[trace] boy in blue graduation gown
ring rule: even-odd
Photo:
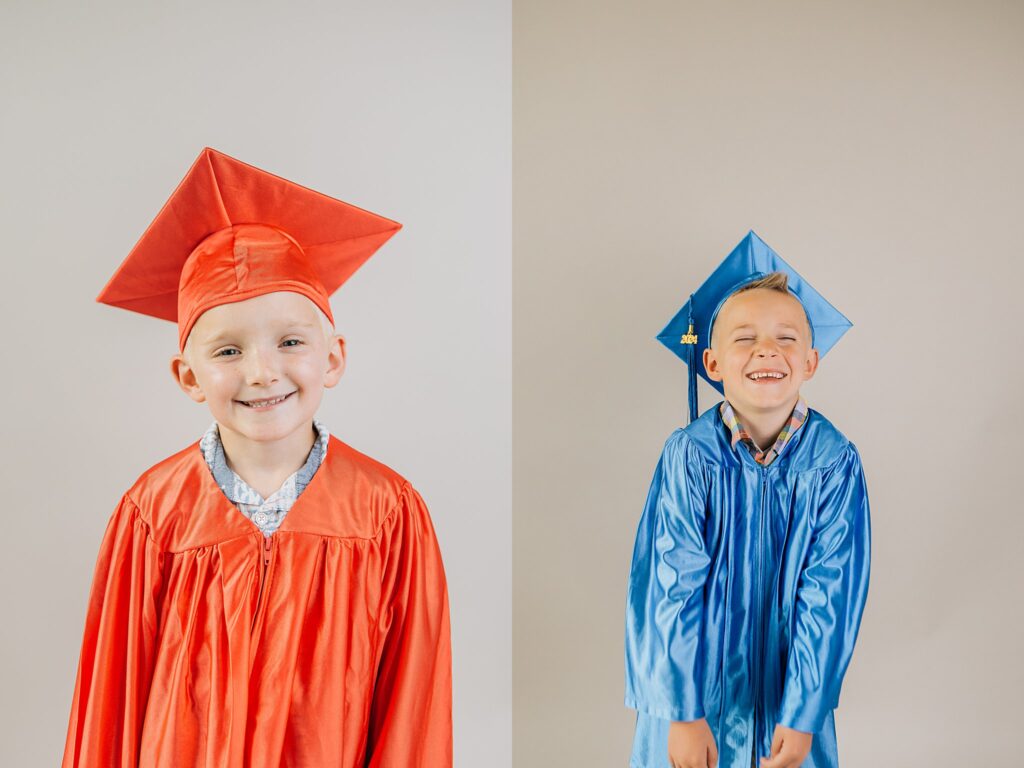
[[[857,636],[868,590],[870,538],[868,497],[858,449],[820,413],[808,408],[799,390],[850,323],[751,231],[659,335],[659,339],[689,365],[691,423],[669,435],[656,469],[638,529],[628,588],[626,627],[626,704],[638,711],[631,768],[835,768],[838,764],[834,711]],[[696,369],[726,398],[696,418]]]

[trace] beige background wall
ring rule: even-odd
[[[992,2],[606,2],[518,0],[514,8],[514,714],[515,765],[533,768],[625,766],[634,715],[622,706],[624,593],[636,525],[663,439],[685,419],[685,368],[652,338],[692,291],[751,227],[853,320],[855,326],[829,355],[804,394],[858,444],[865,461],[873,513],[873,572],[867,611],[836,719],[844,768],[888,766],[1020,766],[1024,717],[1023,512],[1020,500],[1024,328],[1021,217],[1024,206],[1024,5]],[[701,409],[714,404],[713,391],[701,383]]]
[[[514,660],[515,766],[624,766],[633,724],[622,700],[622,625],[627,568],[640,509],[663,439],[685,417],[684,369],[652,336],[749,227],[755,229],[856,323],[805,391],[811,404],[831,417],[862,448],[873,504],[874,562],[868,610],[837,718],[844,767],[1019,765],[1024,682],[1020,503],[1016,494],[1022,415],[1020,215],[1024,205],[1024,11],[1019,3],[706,3],[519,0],[510,19],[507,4],[460,2],[291,7],[191,4],[160,12],[129,3],[5,3],[0,18],[5,290],[0,315],[8,334],[2,357],[4,533],[1,582],[0,764],[51,765],[62,746],[88,585],[102,528],[119,494],[145,467],[199,436],[208,416],[176,391],[164,366],[174,347],[173,326],[93,304],[91,300],[204,143],[400,220],[407,226],[334,300],[335,315],[349,339],[350,369],[322,412],[334,432],[410,476],[431,504],[448,565],[455,627],[457,756],[462,767],[511,765],[508,698]],[[514,658],[509,637],[510,545],[515,545]],[[515,528],[509,541],[509,460],[514,457]],[[514,157],[515,229],[509,223],[510,146]],[[515,408],[514,454],[509,454],[510,398]],[[509,31],[514,32],[515,82],[510,84]]]

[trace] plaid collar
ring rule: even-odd
[[[719,410],[722,420],[730,431],[731,439],[731,444],[734,448],[738,443],[743,442],[757,463],[766,466],[772,463],[781,453],[788,440],[800,427],[807,418],[808,408],[805,400],[801,394],[795,406],[788,422],[783,428],[773,446],[767,450],[763,451],[755,444],[749,434],[741,425],[737,415],[728,400],[723,400]]]
[[[281,487],[265,499],[228,466],[216,420],[210,425],[200,442],[200,448],[214,478],[229,500],[236,504],[242,504],[253,507],[264,507],[279,506],[287,510],[310,481],[325,457],[329,440],[329,433],[324,424],[315,418],[313,424],[317,434],[317,438],[303,466],[285,480]]]

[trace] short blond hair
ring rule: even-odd
[[[788,275],[783,272],[776,271],[767,274],[750,282],[745,284],[731,293],[721,304],[722,308],[729,299],[743,292],[756,289],[765,289],[777,291],[796,299],[803,309],[809,333],[813,343],[813,328],[803,302],[788,288]],[[714,329],[712,325],[712,336]]]
[[[789,294],[791,293],[788,287],[788,274],[781,272],[773,272],[744,285],[735,291],[731,296],[749,290],[761,288],[774,290]]]

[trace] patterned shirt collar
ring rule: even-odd
[[[724,400],[720,407],[721,418],[730,432],[732,447],[742,442],[750,452],[756,462],[765,466],[771,464],[781,453],[788,440],[800,427],[807,418],[808,408],[805,400],[801,394],[794,408],[789,420],[783,428],[772,447],[764,451],[758,448],[748,433],[740,423],[737,415],[728,400]]]
[[[303,466],[284,481],[280,488],[265,499],[228,466],[217,423],[213,422],[200,441],[200,449],[215,480],[227,498],[268,535],[276,530],[284,516],[308,484],[324,459],[329,441],[329,434],[323,423],[314,418],[313,425],[317,432],[317,438]]]

